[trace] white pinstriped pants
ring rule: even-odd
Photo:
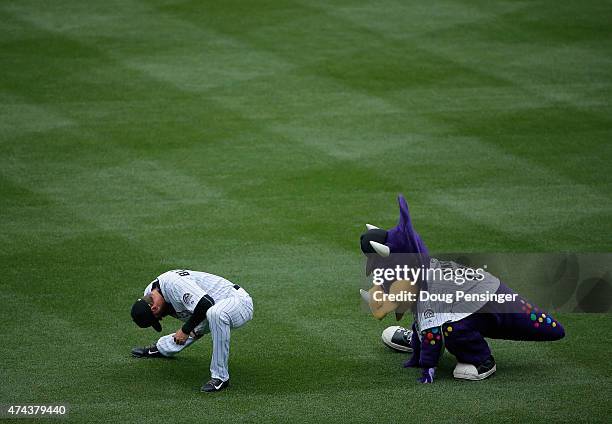
[[[157,347],[164,356],[172,356],[194,343],[204,334],[210,332],[213,340],[213,348],[210,369],[211,377],[225,381],[229,379],[228,365],[230,342],[230,329],[240,327],[253,318],[253,303],[251,297],[241,288],[234,295],[216,302],[213,306],[208,309],[206,321],[194,329],[195,337],[190,336],[184,345],[179,345],[174,342],[174,333],[161,337],[157,342]]]

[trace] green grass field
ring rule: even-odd
[[[568,337],[554,344],[491,342],[499,369],[492,379],[472,384],[452,380],[453,358],[445,354],[434,385],[417,385],[417,371],[400,368],[404,356],[389,351],[378,341],[381,330],[394,321],[376,322],[361,309],[358,294],[363,272],[358,240],[366,222],[385,227],[396,225],[398,192],[408,197],[416,227],[433,252],[609,252],[612,217],[612,3],[604,1],[444,1],[440,2],[276,1],[19,1],[0,1],[0,299],[2,307],[0,358],[0,404],[69,403],[71,420],[82,422],[441,422],[610,421],[612,384],[611,315],[561,314]],[[163,271],[177,267],[218,273],[244,286],[255,299],[255,320],[232,334],[231,389],[211,396],[197,392],[209,375],[210,339],[205,339],[173,360],[139,361],[129,357],[130,348],[154,341],[155,331],[138,329],[131,321],[128,308],[148,283]],[[179,321],[164,319],[165,330],[178,329]]]

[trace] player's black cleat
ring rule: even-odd
[[[156,344],[145,347],[137,347],[132,349],[131,353],[133,357],[140,358],[162,358],[165,356],[161,354],[157,348]]]
[[[201,387],[201,392],[216,392],[220,391],[229,386],[229,380],[223,381],[219,379],[215,378],[213,378]]]

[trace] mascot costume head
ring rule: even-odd
[[[400,193],[398,200],[400,214],[398,224],[394,227],[388,230],[384,230],[370,224],[366,224],[367,231],[361,235],[361,250],[367,256],[366,275],[370,275],[375,268],[380,267],[388,267],[392,264],[394,265],[407,262],[406,257],[413,257],[409,261],[411,266],[429,266],[429,256],[428,251],[424,243],[412,225],[408,205],[404,197]],[[391,254],[412,254],[410,255],[393,255],[404,257],[400,262],[391,259]]]

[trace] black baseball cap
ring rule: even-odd
[[[157,332],[161,332],[162,328],[161,324],[158,319],[154,315],[149,305],[144,299],[138,299],[133,305],[131,311],[131,315],[133,320],[139,327],[143,328],[147,328],[152,326]]]

